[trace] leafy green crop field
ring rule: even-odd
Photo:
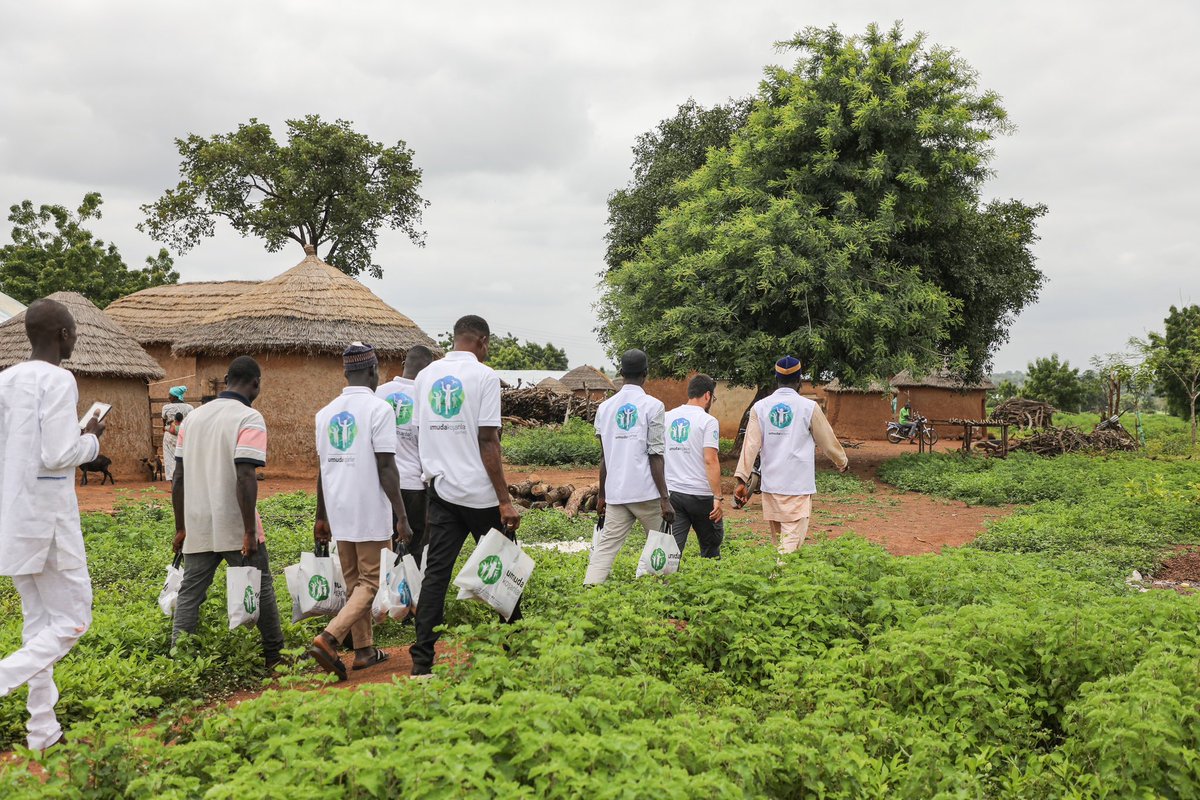
[[[921,798],[1192,797],[1200,793],[1200,601],[1167,592],[1133,593],[1122,582],[1125,569],[1154,561],[1162,544],[1196,538],[1195,465],[1142,458],[970,461],[910,456],[888,465],[889,479],[926,491],[982,502],[1030,503],[993,527],[978,545],[931,556],[897,558],[853,535],[814,544],[783,560],[745,531],[732,530],[721,561],[698,560],[691,541],[680,573],[665,581],[633,578],[642,539],[632,535],[607,585],[585,591],[586,554],[531,549],[538,567],[526,591],[526,622],[503,629],[479,605],[448,601],[450,634],[470,656],[468,664],[439,668],[434,679],[322,692],[274,689],[233,709],[194,710],[229,689],[258,684],[256,633],[224,631],[220,579],[205,616],[206,633],[172,660],[166,648],[167,622],[154,605],[171,531],[167,509],[146,505],[86,521],[97,592],[96,626],[58,670],[73,744],[47,755],[37,776],[18,764],[2,768],[0,787],[6,797],[306,798],[447,797],[669,797]],[[296,494],[262,503],[275,566],[289,564],[309,538],[311,498]],[[525,541],[585,538],[593,523],[543,511],[525,518]],[[20,736],[23,696],[0,702],[4,736],[10,744]],[[6,584],[3,641],[10,648],[19,637],[16,597]],[[310,621],[286,628],[290,644],[300,645],[321,623]],[[411,629],[388,623],[382,633],[388,643],[403,641]],[[854,488],[826,479],[829,490]]]
[[[505,460],[512,464],[536,466],[558,466],[562,465],[599,466],[602,452],[593,425],[575,417],[562,426],[549,426],[517,430],[506,432],[502,440],[502,450]]]

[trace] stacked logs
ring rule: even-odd
[[[1118,425],[1118,428],[1102,429],[1087,433],[1073,427],[1062,428],[1050,427],[1035,433],[1015,443],[1010,449],[1014,451],[1020,450],[1043,456],[1054,456],[1078,452],[1098,452],[1129,451],[1138,450],[1137,440],[1126,430]]]
[[[535,510],[551,508],[561,508],[568,516],[573,517],[580,513],[595,510],[598,493],[598,484],[592,484],[578,488],[570,484],[555,486],[541,480],[539,476],[533,474],[530,478],[518,484],[509,485],[508,489],[514,504],[526,509]]]
[[[1050,428],[1052,421],[1052,416],[1057,410],[1045,402],[1016,397],[1005,401],[997,406],[990,417],[993,421],[1006,423],[1024,428]]]
[[[517,418],[544,424],[562,424],[568,417],[581,418],[588,422],[594,422],[597,404],[586,399],[570,395],[559,394],[550,390],[533,387],[524,388],[504,388],[501,392],[502,415],[507,418]]]

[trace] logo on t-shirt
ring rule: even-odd
[[[503,572],[503,565],[501,559],[495,555],[490,555],[483,559],[478,568],[478,576],[485,585],[491,585],[496,583],[500,578]]]
[[[328,430],[330,444],[335,448],[343,452],[349,449],[355,440],[357,433],[357,427],[355,417],[348,412],[344,411],[331,418]]]
[[[680,444],[686,443],[690,436],[690,421],[684,418],[679,418],[674,421],[670,427],[669,433],[672,440]]]
[[[462,382],[454,376],[445,376],[435,381],[429,395],[429,401],[433,412],[444,418],[450,419],[458,415],[462,410],[465,400],[465,395]]]
[[[397,426],[401,426],[408,425],[413,420],[414,400],[406,394],[400,392],[391,394],[387,397],[387,401],[393,408],[395,415],[395,421]]]
[[[771,424],[775,427],[780,429],[789,427],[793,421],[794,415],[792,408],[788,405],[784,403],[779,403],[772,408],[769,413],[768,418]]]
[[[619,408],[616,413],[616,423],[619,428],[624,431],[628,431],[634,427],[638,420],[638,411],[635,405],[628,403]]]

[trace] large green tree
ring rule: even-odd
[[[225,219],[239,234],[260,236],[269,252],[278,252],[290,241],[300,245],[327,246],[323,259],[353,276],[365,272],[381,278],[383,268],[372,261],[380,228],[401,229],[415,245],[423,245],[424,232],[418,229],[427,203],[418,193],[422,171],[413,165],[413,153],[402,140],[389,148],[352,129],[348,121],[325,122],[315,115],[287,122],[287,144],[279,144],[268,125],[252,119],[232,133],[204,137],[193,134],[176,142],[181,158],[181,182],[155,202],[141,207],[147,218],[140,228],[182,253],[214,233],[216,220]]]
[[[1071,368],[1068,360],[1061,360],[1056,352],[1049,357],[1039,358],[1027,366],[1027,379],[1021,390],[1022,396],[1030,399],[1039,400],[1050,404],[1060,411],[1071,413],[1081,410],[1089,394],[1089,388],[1081,377],[1079,368]]]
[[[1171,306],[1168,315],[1165,319],[1163,333],[1156,335],[1167,352],[1182,353],[1187,350],[1200,328],[1200,305],[1190,305],[1181,307]],[[1190,393],[1188,389],[1187,382],[1170,369],[1161,369],[1157,371],[1156,390],[1166,399],[1168,410],[1171,414],[1184,418],[1189,418],[1197,402],[1189,399]],[[1158,361],[1160,367],[1168,363],[1160,357]]]
[[[835,28],[806,30],[784,45],[800,54],[793,68],[769,68],[746,121],[734,132],[727,147],[709,147],[704,164],[670,192],[675,205],[663,209],[655,229],[636,246],[616,251],[610,235],[610,256],[631,253],[617,268],[606,271],[599,309],[604,339],[613,353],[635,345],[649,351],[655,371],[680,376],[698,368],[747,386],[769,382],[772,361],[784,352],[800,356],[815,374],[835,374],[851,384],[889,376],[903,367],[925,372],[946,363],[964,375],[981,375],[995,346],[1005,340],[1010,319],[1037,296],[1043,280],[1030,250],[1043,206],[982,199],[981,188],[991,172],[992,141],[1010,127],[997,95],[978,89],[975,71],[952,50],[927,44],[922,34],[907,39],[898,26],[886,31],[871,25],[863,36],[846,37]]]
[[[549,342],[543,345],[532,341],[521,341],[512,334],[503,335],[493,334],[490,338],[488,365],[495,369],[512,370],[568,370],[568,357],[565,351]],[[439,337],[439,343],[444,350],[449,351],[453,348],[453,335],[447,331]]]
[[[130,269],[123,260],[116,245],[96,238],[85,226],[88,221],[101,218],[102,196],[93,191],[85,195],[81,204],[74,212],[63,206],[43,204],[35,208],[30,200],[11,206],[8,219],[13,225],[11,233],[12,243],[0,248],[0,290],[25,304],[58,291],[72,291],[80,293],[103,308],[118,298],[149,287],[176,283],[179,278],[167,249],[160,249],[157,255],[146,258],[144,269]]]

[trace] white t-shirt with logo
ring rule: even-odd
[[[815,444],[812,434],[812,419],[816,403],[790,388],[780,388],[774,393],[756,403],[751,412],[757,415],[762,433],[761,466],[761,489],[764,493],[794,496],[815,494]]]
[[[432,481],[437,495],[448,503],[473,508],[490,508],[498,506],[498,497],[483,464],[477,434],[481,427],[501,427],[500,379],[492,369],[479,362],[473,353],[454,351],[423,369],[416,379],[416,415],[419,431],[421,464],[425,475]]]
[[[416,385],[414,380],[397,377],[377,388],[376,396],[388,402],[394,411],[397,442],[396,461],[400,477],[400,487],[405,490],[423,490],[424,485],[418,445],[418,426],[416,422],[415,410]]]
[[[601,403],[597,410],[595,426],[603,446],[606,472],[605,501],[610,504],[630,504],[659,499],[659,491],[654,482],[649,465],[649,455],[661,455],[664,451],[663,432],[665,407],[662,402],[646,394],[640,386],[626,384],[615,395]]]
[[[665,473],[669,491],[708,497],[712,496],[712,489],[708,478],[705,456],[705,449],[719,450],[719,424],[716,418],[695,405],[684,405],[667,412],[665,419]]]
[[[338,541],[368,542],[390,540],[393,531],[391,505],[380,484],[375,454],[396,452],[395,414],[387,402],[379,399],[367,387],[346,387],[341,395],[316,415],[316,441],[325,507],[333,538]]]

